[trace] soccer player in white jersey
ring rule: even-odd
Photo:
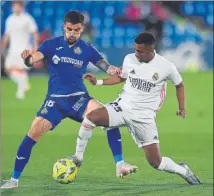
[[[6,28],[4,37],[1,45],[1,49],[7,48],[6,47],[9,42],[9,47],[7,55],[5,61],[5,70],[11,80],[15,82],[17,85],[16,99],[25,99],[25,92],[31,87],[29,87],[27,67],[25,65],[20,55],[24,49],[33,49],[36,50],[38,45],[38,39],[37,26],[33,18],[29,14],[24,12],[24,2],[20,1],[12,1],[12,13],[6,20]],[[33,42],[34,44],[32,48],[30,42],[30,38],[31,34],[33,37]]]
[[[181,77],[174,64],[169,61],[155,52],[155,38],[151,33],[143,32],[138,35],[135,40],[135,53],[127,55],[124,60],[121,76],[112,76],[103,80],[96,80],[93,74],[86,74],[85,78],[89,80],[92,84],[103,85],[112,85],[125,82],[122,93],[121,93],[116,101],[108,104],[101,108],[97,109],[86,115],[82,123],[78,137],[82,139],[77,141],[77,143],[75,156],[82,158],[89,139],[92,135],[92,131],[96,126],[113,127],[117,127],[126,126],[137,145],[144,150],[147,160],[152,167],[160,171],[165,171],[171,173],[177,174],[189,183],[193,185],[200,184],[200,181],[185,163],[176,164],[171,158],[161,156],[159,145],[158,133],[155,121],[156,113],[162,105],[166,94],[166,85],[167,80],[170,80],[176,88],[176,93],[178,101],[178,107],[177,115],[185,119],[186,115],[185,96],[184,85]]]

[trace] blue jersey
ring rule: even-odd
[[[87,93],[87,90],[83,82],[82,77],[86,70],[89,63],[95,64],[103,58],[97,50],[91,45],[87,43],[82,40],[78,40],[71,48],[68,44],[63,35],[43,42],[37,50],[42,53],[47,63],[49,72],[49,76],[48,91],[47,96],[56,95],[66,95],[76,93]]]

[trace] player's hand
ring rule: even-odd
[[[186,117],[186,110],[184,109],[179,109],[176,113],[176,115],[181,116],[184,120]]]
[[[21,54],[21,57],[25,60],[28,56],[32,55],[32,51],[28,50],[24,50]]]
[[[92,85],[96,85],[97,81],[97,80],[94,74],[90,73],[87,73],[83,75],[83,79],[85,79],[89,81]]]
[[[119,67],[112,66],[112,68],[110,69],[108,74],[111,75],[116,75],[120,76],[122,73],[122,69]]]

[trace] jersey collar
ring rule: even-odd
[[[77,40],[76,43],[75,43],[71,46],[68,44],[64,36],[63,37],[62,42],[64,46],[69,47],[67,48],[72,48],[76,45],[77,45],[80,39]]]

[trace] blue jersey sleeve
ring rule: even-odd
[[[42,43],[37,50],[37,51],[41,52],[44,56],[45,58],[47,56],[50,50],[50,45],[49,47],[50,43],[49,45],[49,40],[47,40],[43,42]]]
[[[90,45],[90,52],[91,50],[90,55],[89,61],[95,65],[96,63],[102,59],[103,59],[102,55],[100,54],[96,48],[92,45]]]

